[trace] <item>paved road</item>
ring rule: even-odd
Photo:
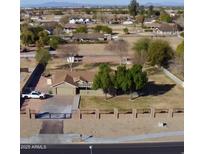
[[[20,54],[20,57],[23,58],[34,58],[36,53],[36,51],[33,51],[29,52],[25,52]],[[55,55],[56,53],[56,51],[50,51],[48,52],[52,55]]]
[[[85,143],[89,144],[93,144],[100,143],[98,144],[123,143],[124,143],[138,142],[150,139],[149,140],[153,141],[158,138],[169,137],[177,136],[182,137],[183,137],[184,134],[183,131],[165,132],[157,133],[153,133],[141,135],[126,136],[116,137],[106,137],[108,138],[102,137],[94,137],[96,136],[89,137],[89,135],[84,135],[84,133],[81,140],[80,135],[81,134],[51,134],[53,130],[53,129],[57,129],[56,128],[52,128],[53,126],[57,127],[54,125],[50,125],[51,128],[48,128],[47,129],[48,125],[45,125],[44,131],[45,133],[45,128],[47,132],[49,131],[50,133],[39,134],[35,136],[33,136],[29,138],[21,138],[21,143],[25,143],[40,144],[67,144],[79,142],[80,140]],[[52,131],[48,130],[51,129]]]
[[[79,55],[86,57],[95,57],[110,56],[116,56],[118,55],[112,52],[111,53],[101,54],[103,55],[95,54],[86,53],[82,53]],[[22,58],[34,58],[35,56],[35,52],[31,51],[33,52],[21,53],[20,56]],[[52,55],[56,55],[58,53],[55,51],[50,51],[51,56]],[[103,53],[102,51],[101,53]]]
[[[124,136],[120,137],[116,137],[110,138],[112,137],[106,138],[95,138],[95,137],[87,139],[85,142],[90,143],[117,143],[130,142],[141,141],[147,139],[151,139],[153,140],[157,138],[167,137],[176,136],[183,136],[184,134],[184,132],[182,131],[175,131],[171,132],[167,132],[153,133],[140,135]]]
[[[182,142],[168,142],[166,143],[145,143],[125,144],[93,144],[92,147],[92,152],[90,148],[89,150],[90,145],[89,144],[69,145],[47,145],[45,150],[36,150],[35,149],[25,150],[21,149],[21,154],[43,154],[47,153],[52,154],[64,154],[62,153],[71,154],[183,154],[184,150],[184,143]]]

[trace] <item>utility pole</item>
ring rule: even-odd
[[[93,146],[91,145],[89,146],[90,152],[90,154],[92,154],[92,150]]]

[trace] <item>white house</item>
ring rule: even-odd
[[[124,20],[123,25],[130,25],[134,23],[131,21],[125,21]]]
[[[72,19],[68,21],[70,22],[68,23],[72,24],[76,24],[76,20],[74,19]]]

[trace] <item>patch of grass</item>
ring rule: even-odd
[[[157,96],[152,96],[140,97],[135,99],[131,101],[129,100],[129,96],[120,96],[112,98],[111,98],[107,100],[106,101],[104,97],[83,97],[81,98],[80,107],[82,109],[109,109],[107,110],[115,108],[122,109],[142,108],[147,108],[154,107],[159,108],[178,107],[183,107],[183,104],[182,104],[178,102],[167,104],[167,102],[162,100],[159,98],[153,98]]]

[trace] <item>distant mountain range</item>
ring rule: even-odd
[[[48,8],[53,7],[75,7],[73,8],[78,7],[84,7],[82,6],[87,7],[95,7],[100,5],[90,4],[78,3],[62,2],[48,2],[46,3],[33,4],[25,3],[21,4],[21,7],[32,7],[30,8],[37,7],[50,7]]]
[[[149,2],[141,5],[148,6],[152,5],[155,6],[184,6],[184,3],[176,2],[167,2],[155,3]]]
[[[101,6],[101,7],[105,6],[109,7],[110,6],[115,6],[113,5],[105,5],[107,4],[103,5],[89,4],[78,3],[62,2],[57,2],[53,1],[55,2],[40,3],[36,4],[28,3],[21,3],[21,7],[26,8],[43,7],[50,7],[48,8],[57,7],[75,7],[73,8],[78,7],[97,7]],[[151,5],[156,6],[182,6],[185,4],[181,3],[174,2],[170,2],[154,3],[151,2],[143,4],[140,5],[149,6]],[[120,6],[126,6],[124,5],[117,5]]]

